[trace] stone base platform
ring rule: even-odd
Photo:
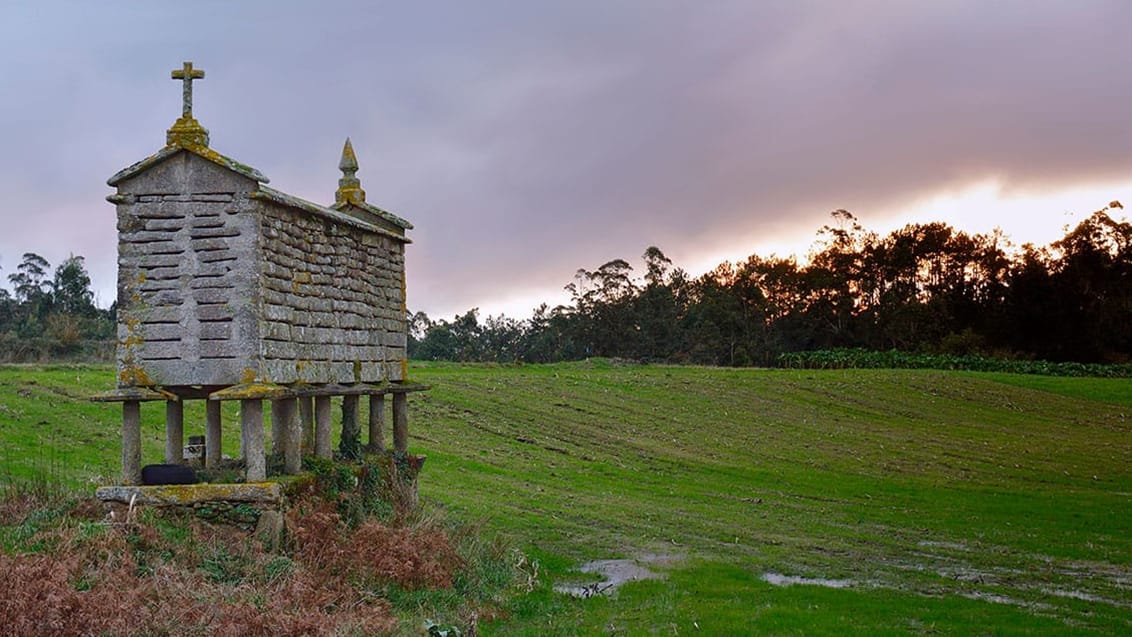
[[[236,502],[272,506],[280,504],[283,498],[283,490],[280,484],[275,482],[259,482],[253,483],[213,484],[206,483],[185,485],[135,486],[109,486],[97,488],[95,496],[100,500],[107,503],[114,502],[128,505],[133,501],[135,505],[158,506],[190,506],[213,502]]]

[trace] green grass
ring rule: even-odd
[[[434,384],[434,390],[413,400],[414,451],[430,454],[421,491],[470,516],[488,515],[495,529],[514,537],[536,555],[566,557],[546,565],[554,577],[587,560],[653,552],[686,556],[692,566],[675,568],[667,581],[628,585],[615,600],[570,600],[544,592],[545,602],[520,604],[511,621],[493,627],[501,634],[531,634],[623,628],[632,634],[691,632],[690,617],[719,633],[876,634],[1056,634],[1075,631],[1119,634],[1132,628],[1132,505],[1129,380],[1057,378],[1059,391],[1043,389],[1042,378],[909,370],[745,370],[617,365],[595,363],[515,367],[428,365],[413,370],[415,379]],[[773,588],[760,578],[766,572],[852,580],[855,588],[835,590],[809,586]],[[1090,603],[1066,595],[1087,595],[1108,600]]]
[[[995,373],[988,373],[981,376],[995,381],[1016,386],[1090,401],[1105,402],[1132,407],[1132,380],[1104,378],[1073,378]]]
[[[115,388],[115,375],[111,367],[103,365],[0,365],[0,480],[53,481],[72,487],[113,483],[120,474],[121,408],[119,404],[89,402],[89,396]],[[142,403],[143,463],[161,462],[164,454],[164,402]],[[224,405],[224,453],[236,456],[239,446],[238,405],[230,401]],[[205,410],[203,401],[189,401],[185,410],[185,436],[204,434]]]
[[[1132,625],[1132,380],[916,370],[771,370],[619,365],[596,361],[546,366],[416,364],[412,379],[434,385],[432,392],[410,398],[411,451],[427,455],[420,492],[465,519],[486,519],[485,533],[504,535],[538,560],[542,577],[534,592],[518,595],[496,613],[506,619],[481,622],[481,634],[958,634],[1128,634]],[[0,368],[0,475],[25,476],[50,468],[53,478],[80,484],[93,471],[116,472],[119,416],[116,406],[85,403],[80,397],[111,387],[114,374],[103,368]],[[675,556],[664,580],[627,584],[613,598],[575,599],[550,591],[552,580],[579,576],[575,569],[590,559],[635,556],[644,553]],[[143,407],[146,462],[160,460],[161,408]],[[766,573],[850,581],[851,588],[768,585]],[[234,454],[238,427],[228,425],[225,450]]]

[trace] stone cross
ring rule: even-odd
[[[198,69],[194,69],[192,61],[185,61],[181,70],[172,70],[171,75],[172,79],[178,79],[183,81],[183,117],[187,118],[192,118],[192,81],[195,79],[203,79],[205,76],[205,71]]]

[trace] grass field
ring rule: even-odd
[[[434,390],[411,399],[411,451],[428,455],[421,482],[422,496],[440,503],[458,518],[483,521],[488,532],[505,535],[539,563],[540,586],[512,599],[479,626],[482,634],[923,634],[992,635],[1127,634],[1132,631],[1132,385],[1129,381],[904,370],[742,370],[591,363],[515,367],[419,364],[410,369],[414,380],[433,384]],[[119,415],[113,406],[86,403],[82,397],[113,385],[113,372],[103,368],[14,368],[0,368],[0,475],[14,480],[42,474],[75,486],[117,473]],[[627,584],[614,595],[580,600],[551,591],[550,582],[585,580],[577,568],[589,559],[659,557],[665,578]],[[143,408],[146,461],[158,461],[161,453],[161,408]],[[185,420],[194,434],[204,419],[190,403]],[[235,451],[237,427],[228,426],[225,449]]]

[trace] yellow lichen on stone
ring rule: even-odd
[[[278,503],[282,497],[282,487],[276,482],[255,482],[253,483],[238,483],[146,486],[116,486],[99,488],[95,495],[101,500],[128,503],[135,497],[138,504],[164,506],[183,506],[198,503],[217,501],[267,503]]]
[[[228,389],[234,390],[229,394],[231,398],[250,399],[261,398],[269,394],[281,391],[283,387],[269,383],[256,383],[251,383],[234,386]]]
[[[247,383],[243,383],[225,388],[212,393],[209,397],[213,400],[258,400],[283,398],[291,395],[290,390],[283,386],[265,381],[255,381]]]
[[[141,368],[135,365],[128,365],[123,367],[119,373],[119,386],[145,387],[151,387],[156,385],[153,379]]]
[[[141,321],[133,316],[127,316],[121,320],[127,335],[117,342],[122,351],[121,356],[120,369],[118,377],[120,387],[153,387],[156,383],[137,363],[136,347],[144,343],[144,339],[140,334]]]
[[[292,274],[292,289],[293,293],[298,294],[300,291],[300,284],[308,284],[312,283],[312,276],[310,272],[302,271],[297,271]]]

